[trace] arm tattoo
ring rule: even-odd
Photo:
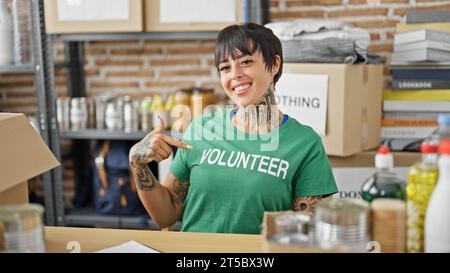
[[[299,197],[295,197],[294,206],[294,210],[297,211],[309,212],[313,213],[315,208],[315,204],[322,199],[322,196],[320,195],[318,196],[313,196]]]
[[[173,183],[174,183],[174,188],[175,194],[181,203],[184,203],[185,200],[187,195],[190,184],[188,181],[182,181],[178,179],[175,179]]]
[[[141,191],[147,191],[155,189],[158,181],[153,174],[150,169],[147,165],[143,165],[143,166],[135,164],[133,161],[130,165],[131,165],[132,173],[136,182],[137,189]]]

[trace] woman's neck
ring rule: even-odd
[[[278,108],[276,104],[273,88],[269,88],[266,93],[257,104],[244,107],[237,107],[236,112],[233,119],[233,123],[237,128],[246,132],[256,133],[258,134],[270,131],[274,128],[278,127],[282,122],[283,118],[283,114]]]

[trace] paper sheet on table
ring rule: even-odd
[[[130,241],[116,246],[104,249],[98,251],[95,253],[160,253],[160,252],[152,248],[143,245],[135,241]]]
[[[224,0],[182,0],[184,1],[176,0],[160,0],[160,23],[213,23],[236,22],[236,1]]]
[[[113,20],[129,20],[129,0],[58,0],[57,5],[58,19],[61,21],[90,21]]]

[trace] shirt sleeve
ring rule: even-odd
[[[177,178],[184,181],[189,181],[190,179],[191,166],[190,161],[190,157],[193,150],[187,150],[178,148],[175,155],[174,159],[169,169],[172,174]],[[192,144],[190,140],[192,140],[190,136],[192,132],[192,123],[188,127],[183,135],[182,141],[187,144]]]
[[[299,168],[296,177],[293,182],[295,196],[306,196],[329,195],[336,193],[338,191],[328,158],[325,151],[320,138],[314,142],[314,143]]]

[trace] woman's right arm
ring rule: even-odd
[[[129,158],[131,167],[131,171],[137,187],[139,196],[141,201],[153,220],[162,228],[168,227],[173,224],[182,217],[183,211],[183,205],[189,186],[189,182],[179,180],[170,172],[162,184],[158,180],[153,174],[147,164],[153,161],[160,162],[169,157],[172,152],[170,145],[183,149],[192,149],[192,147],[178,140],[166,135],[162,134],[164,126],[162,120],[160,126],[151,132],[143,139],[130,149]]]

